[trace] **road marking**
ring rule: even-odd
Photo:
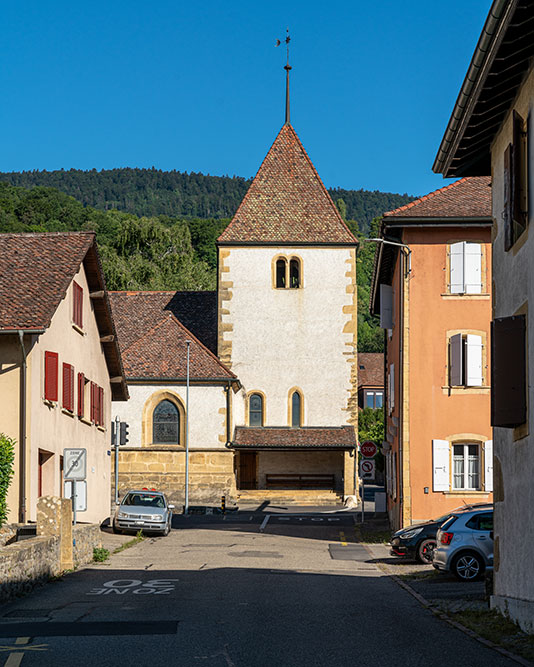
[[[347,544],[345,533],[342,531],[340,531],[339,536],[340,534],[341,545],[344,546],[348,546],[348,542]]]
[[[24,652],[14,651],[12,650],[16,647],[8,647],[0,646],[0,651],[12,651],[4,664],[4,667],[19,667],[24,656]],[[15,644],[17,648],[28,644],[30,640],[30,637],[16,637]],[[29,646],[25,646],[25,650],[41,651],[46,650],[47,644],[40,644],[42,645]]]
[[[260,527],[259,532],[264,532],[266,526],[270,518],[270,515],[267,515],[263,521]]]
[[[175,585],[173,582],[180,581],[177,579],[158,579],[150,580],[144,583],[140,580],[134,579],[125,579],[123,580],[114,580],[103,583],[101,587],[92,589],[85,595],[108,595],[113,594],[122,595],[130,593],[137,595],[158,594],[169,594],[175,590]]]

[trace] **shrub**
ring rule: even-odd
[[[0,526],[4,525],[7,521],[7,494],[14,472],[15,445],[16,441],[0,432]]]
[[[95,547],[93,550],[93,561],[96,562],[103,562],[107,560],[109,558],[110,554],[109,550],[105,548],[101,547]]]

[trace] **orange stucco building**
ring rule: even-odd
[[[371,296],[371,311],[380,316],[385,333],[386,394],[385,399],[385,434],[386,480],[389,517],[394,528],[436,517],[462,504],[492,501],[493,458],[490,419],[490,387],[489,334],[491,314],[491,193],[489,178],[466,178],[384,215],[377,249]]]

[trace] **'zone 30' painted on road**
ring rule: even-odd
[[[138,595],[157,594],[169,594],[176,589],[174,583],[179,579],[160,579],[150,580],[144,583],[140,580],[132,579],[122,579],[109,581],[103,584],[101,588],[94,588],[86,594],[89,595],[104,595],[115,594],[122,595],[129,593]]]

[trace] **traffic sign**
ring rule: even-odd
[[[87,481],[80,481],[76,482],[71,480],[64,480],[64,497],[68,499],[72,499],[73,493],[73,484],[77,485],[76,486],[75,490],[76,494],[76,511],[79,512],[87,511]]]
[[[361,455],[367,458],[371,458],[375,456],[378,450],[376,444],[372,441],[364,441],[360,446]]]
[[[371,480],[375,478],[375,460],[369,460],[363,459],[360,464],[360,475],[363,480]]]
[[[63,455],[64,461],[64,479],[71,480],[82,481],[86,479],[86,470],[87,452],[85,448],[70,448],[68,449],[64,449]]]

